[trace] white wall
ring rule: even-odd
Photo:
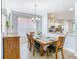
[[[77,39],[75,35],[69,34],[68,34],[65,40],[64,48],[68,50],[76,55],[77,47],[76,48],[77,44],[76,46],[77,40],[76,42]]]
[[[67,33],[69,31],[68,26],[68,22],[66,21],[64,21],[64,33]]]
[[[44,12],[42,16],[42,34],[47,34],[47,29],[48,31],[47,26],[47,12]]]
[[[3,13],[2,16],[2,34],[3,36],[5,32],[6,34],[6,17]]]

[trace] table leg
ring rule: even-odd
[[[56,59],[58,59],[58,48],[56,46]]]
[[[64,59],[64,56],[63,47],[61,52],[62,54],[62,59]]]
[[[44,55],[43,46],[40,46],[40,55],[43,56]]]

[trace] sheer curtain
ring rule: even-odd
[[[29,32],[35,31],[36,28],[34,23],[33,22],[31,18],[23,17],[18,17],[18,34],[22,36],[26,36],[26,33]]]

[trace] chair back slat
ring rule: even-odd
[[[32,44],[31,43],[30,36],[31,35],[27,34],[28,43]]]
[[[58,39],[57,44],[58,48],[62,48],[64,44],[65,38],[64,36],[60,36]]]
[[[28,32],[27,35],[32,35],[36,32]]]

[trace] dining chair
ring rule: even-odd
[[[28,44],[27,46],[29,46],[29,50],[31,51],[31,41],[30,36],[31,35],[27,34]]]
[[[58,40],[56,41],[52,44],[47,47],[47,52],[51,51],[49,52],[53,51],[53,53],[56,53],[56,59],[58,59],[58,52],[61,51],[62,57],[62,59],[64,59],[64,55],[63,46],[64,45],[65,37],[63,36],[59,36]]]
[[[29,32],[30,35],[32,35],[36,32]]]
[[[33,56],[35,55],[35,51],[36,49],[39,53],[40,51],[40,45],[41,47],[40,43],[39,43],[35,41],[34,43],[33,50]]]
[[[27,33],[28,45],[26,46],[30,46],[29,47],[30,52],[32,49],[33,40],[32,39],[34,32],[29,32]]]
[[[34,39],[32,35],[33,34],[27,34],[28,42],[30,47],[29,48],[30,52],[33,48],[33,57],[35,54],[35,50],[39,50],[40,52],[40,44],[38,42],[34,41]]]

